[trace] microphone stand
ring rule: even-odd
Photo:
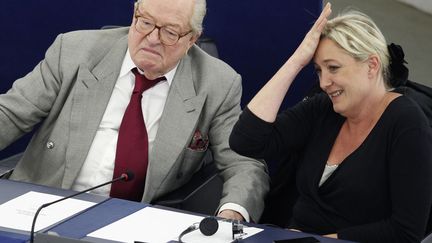
[[[130,172],[126,173],[124,173],[119,177],[112,180],[96,186],[87,189],[83,191],[78,192],[63,198],[56,200],[52,202],[46,203],[40,206],[37,210],[33,218],[33,220],[30,233],[30,243],[34,243],[34,231],[37,217],[42,209],[51,205],[59,202],[76,196],[87,192],[98,188],[106,185],[111,184],[120,180],[124,180],[127,181],[132,179],[133,175],[129,175]]]

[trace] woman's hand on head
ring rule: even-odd
[[[250,111],[261,119],[268,122],[274,122],[283,100],[290,86],[301,69],[308,64],[314,55],[314,54],[319,42],[322,30],[327,22],[327,18],[331,13],[331,5],[327,4],[324,8],[319,17],[295,52],[270,80],[266,84],[254,97],[248,105]]]
[[[322,11],[320,15],[299,46],[291,57],[290,59],[301,68],[305,66],[310,62],[313,57],[319,43],[321,34],[323,29],[324,28],[331,13],[331,4],[327,3]]]

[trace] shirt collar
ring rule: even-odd
[[[121,68],[120,72],[119,77],[120,78],[131,73],[131,70],[136,67],[136,66],[132,59],[131,58],[129,50],[129,48],[128,48],[125,54],[125,55]],[[169,85],[171,85],[173,79],[179,64],[178,62],[175,67],[164,75]]]

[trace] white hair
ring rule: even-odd
[[[194,0],[195,2],[191,19],[189,21],[190,26],[195,34],[199,34],[202,33],[203,29],[203,20],[206,14],[206,0]],[[144,2],[144,0],[137,0],[135,3],[135,8],[137,8],[139,4]]]

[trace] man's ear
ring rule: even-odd
[[[198,34],[193,34],[189,41],[189,45],[188,49],[197,41],[201,34],[202,33],[196,33]]]
[[[381,67],[381,63],[379,58],[378,56],[374,54],[375,55],[370,55],[367,62],[368,62],[368,74],[369,78],[370,78],[374,77],[378,75]]]

